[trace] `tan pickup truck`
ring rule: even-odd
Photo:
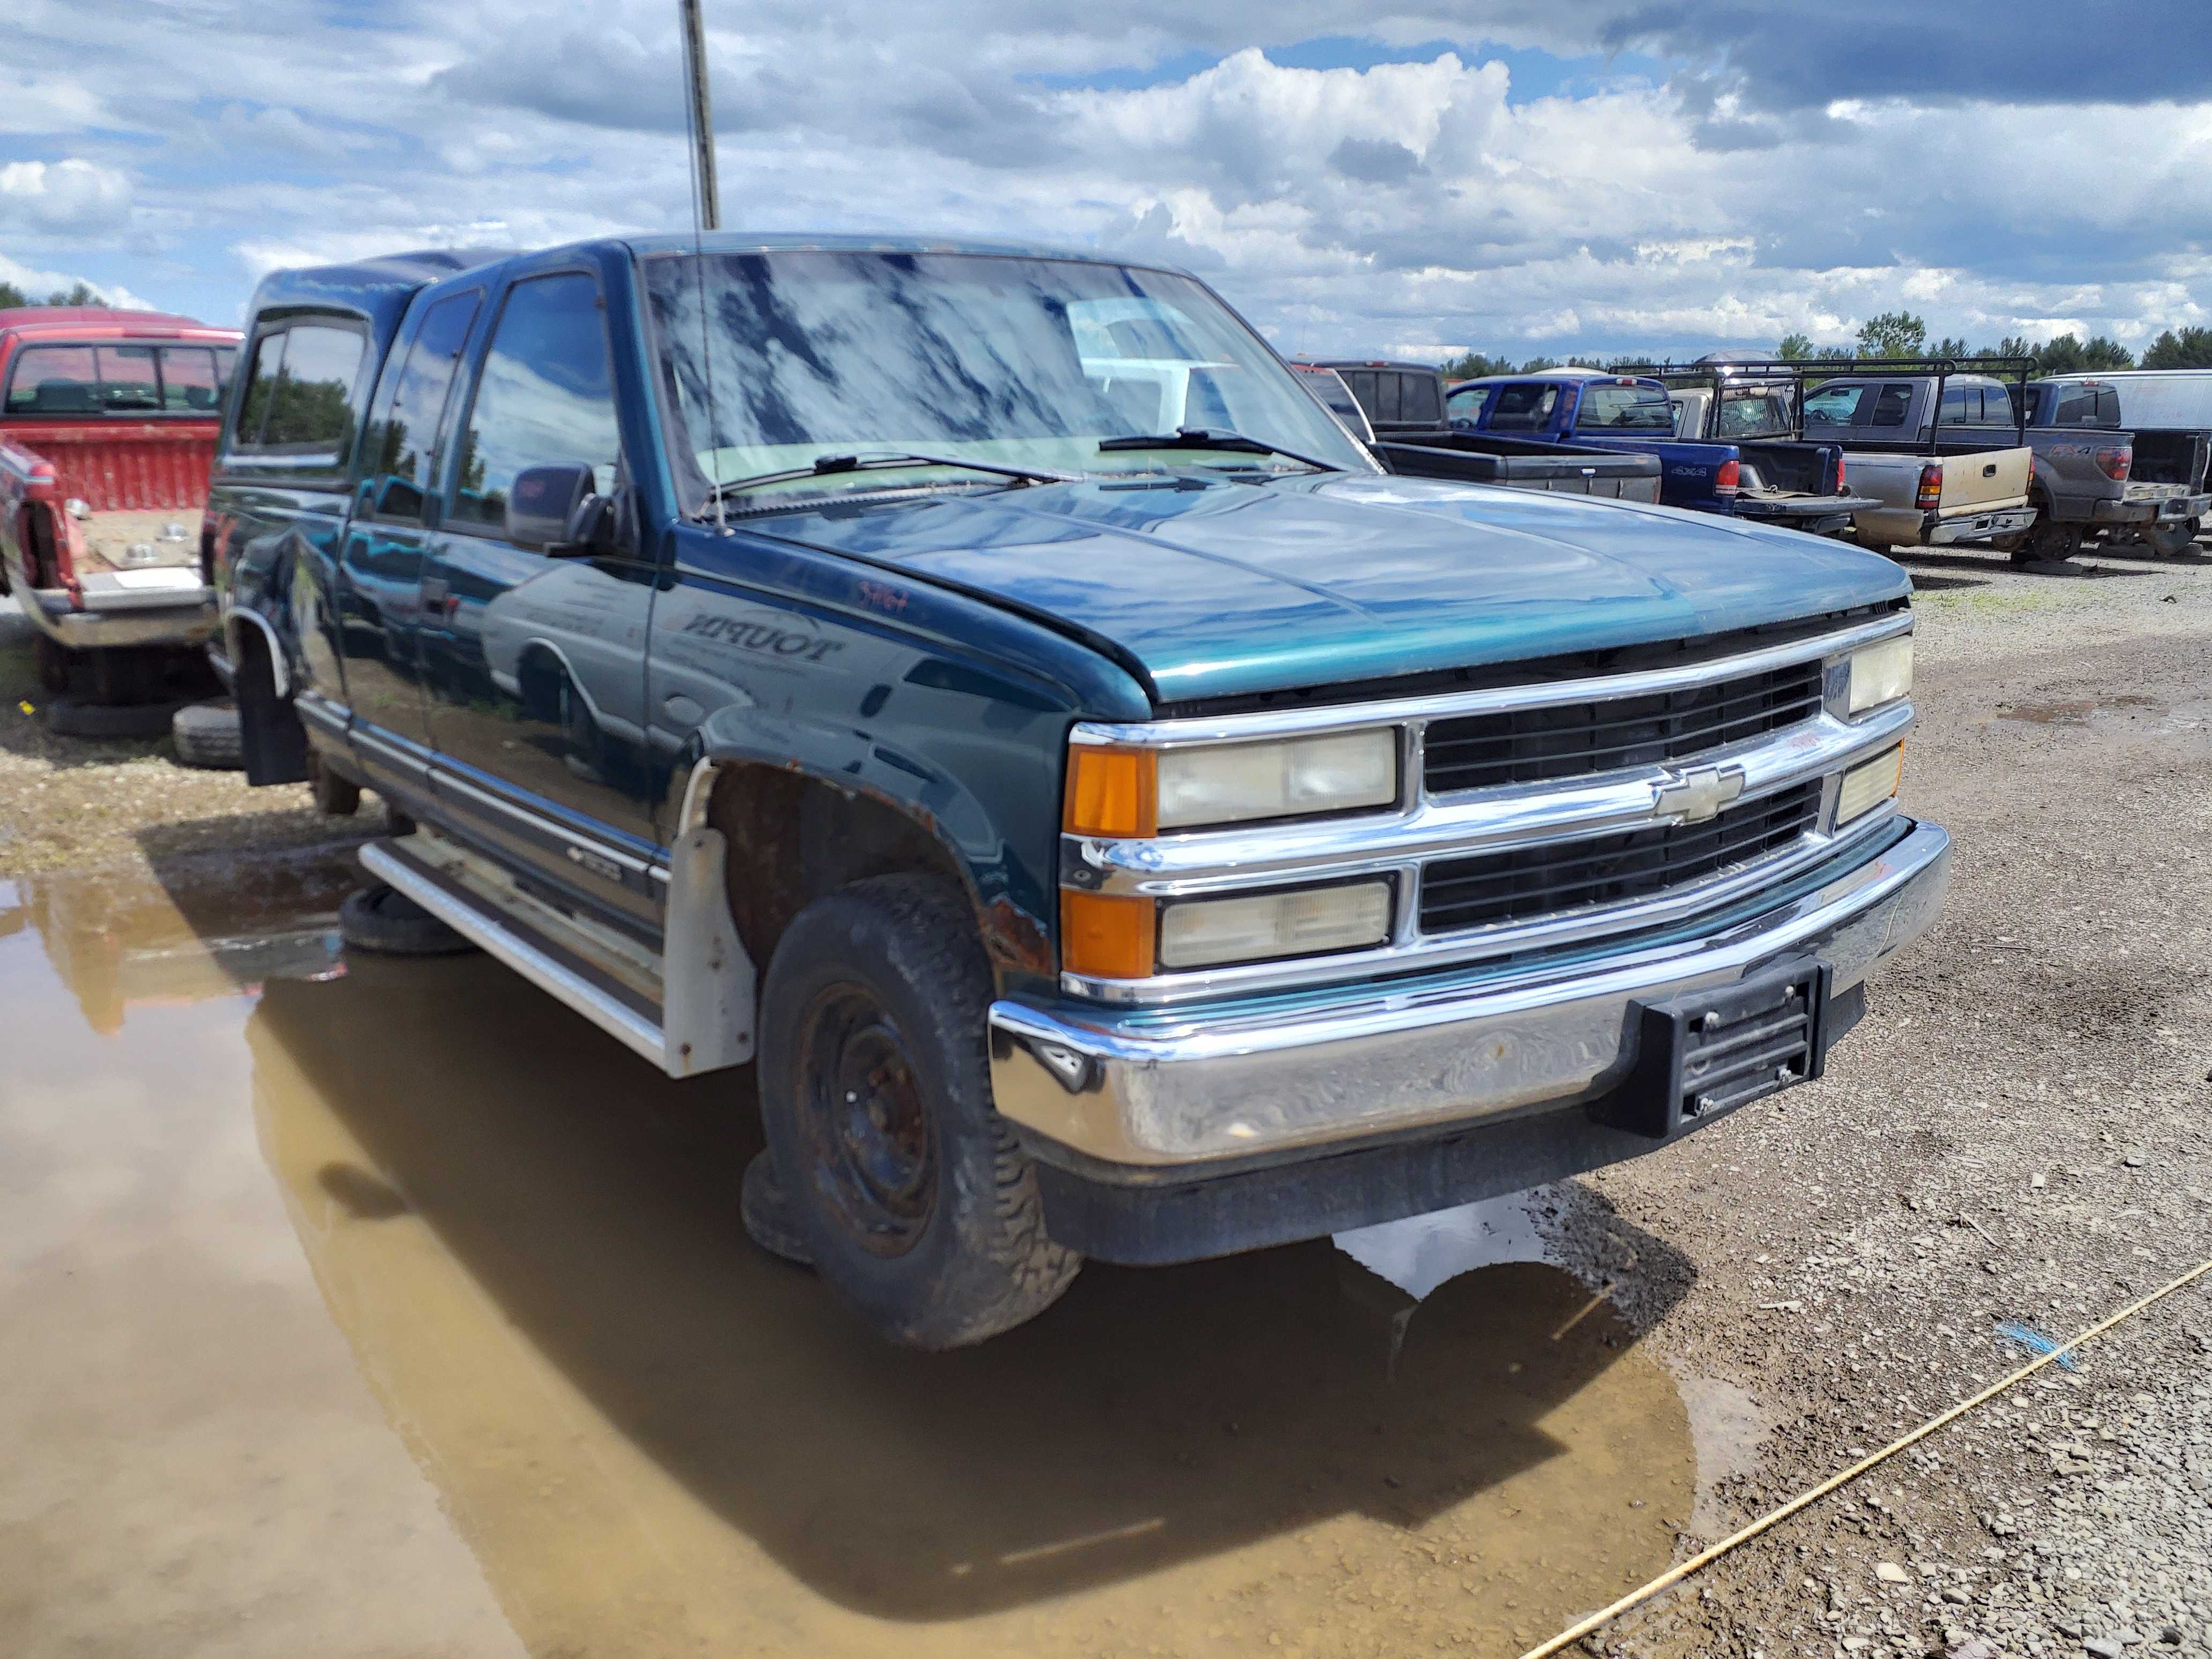
[[[1802,426],[1807,438],[1838,443],[1844,451],[1847,487],[1853,495],[1874,497],[1882,505],[1853,514],[1856,541],[1871,548],[1983,544],[2028,531],[2038,515],[2031,499],[2034,452],[2025,444],[2004,448],[1930,454],[1908,453],[1923,424],[1916,417],[1916,400],[1924,395],[1918,380],[1834,379],[1805,394]],[[2008,404],[2003,423],[2013,423]]]

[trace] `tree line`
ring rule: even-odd
[[[80,280],[70,289],[55,289],[43,300],[33,298],[19,287],[10,283],[0,280],[0,310],[43,306],[52,307],[96,307],[108,304],[106,296]]]
[[[1772,356],[1790,362],[1848,362],[1856,357],[1963,360],[1986,356],[2032,359],[2039,375],[2067,374],[2140,367],[2146,369],[2212,368],[2212,328],[2165,329],[2144,350],[2139,362],[2126,347],[2102,334],[2084,341],[2070,331],[2045,342],[2009,336],[1991,345],[1973,349],[1961,337],[1943,337],[1929,344],[1925,319],[1902,309],[1872,316],[1859,330],[1855,347],[1816,347],[1808,335],[1794,331],[1778,341]],[[1507,358],[1471,350],[1440,366],[1447,380],[1513,374],[1532,374],[1562,367],[1614,370],[1651,361],[1649,356],[1620,356],[1607,359],[1534,357],[1518,364]]]

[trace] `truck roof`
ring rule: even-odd
[[[0,308],[0,332],[18,334],[65,333],[79,337],[124,337],[134,335],[174,335],[184,331],[234,339],[240,337],[237,329],[208,324],[179,313],[100,307],[38,307]]]

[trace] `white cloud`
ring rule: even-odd
[[[131,196],[131,182],[121,171],[74,156],[57,162],[30,161],[0,164],[0,228],[22,228],[36,232],[99,232],[114,228],[128,216]]]
[[[1361,15],[1333,0],[1289,0],[1260,13],[1227,0],[1146,0],[1079,9],[1036,0],[760,0],[710,9],[726,216],[744,228],[963,231],[1125,249],[1197,269],[1285,346],[1322,351],[1425,350],[1439,342],[1548,351],[1763,347],[1793,330],[1838,343],[1869,313],[1909,305],[1937,333],[1990,340],[2057,319],[2125,336],[2204,319],[2212,305],[2212,101],[2118,105],[2007,104],[2005,85],[1957,82],[1935,102],[1894,98],[1839,59],[1818,100],[1794,111],[1689,58],[1656,74],[1578,70],[1574,94],[1528,99],[1477,44],[1360,70],[1285,68],[1257,47],[1354,33],[1405,43],[1466,38],[1466,9],[1431,0]],[[371,27],[333,27],[318,0],[160,0],[116,26],[108,0],[20,0],[16,37],[33,62],[87,67],[36,81],[37,143],[0,176],[0,246],[46,265],[92,261],[208,314],[234,315],[252,281],[273,265],[447,242],[537,245],[597,234],[689,225],[673,9],[662,0],[605,0],[582,16],[524,0],[384,0]],[[1573,52],[1645,42],[1653,14],[1625,0],[1569,9],[1498,0],[1480,25],[1490,39]],[[1204,66],[1147,88],[1069,88],[1054,80],[1199,54]],[[1775,45],[1747,39],[1724,47],[1747,63]],[[115,132],[118,87],[138,134]]]

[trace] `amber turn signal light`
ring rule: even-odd
[[[1071,750],[1064,818],[1067,831],[1079,835],[1120,837],[1149,836],[1157,833],[1157,757],[1149,750],[1078,745]]]
[[[1064,971],[1097,978],[1133,979],[1149,977],[1154,971],[1157,924],[1155,903],[1149,898],[1064,890],[1061,895],[1061,955]]]

